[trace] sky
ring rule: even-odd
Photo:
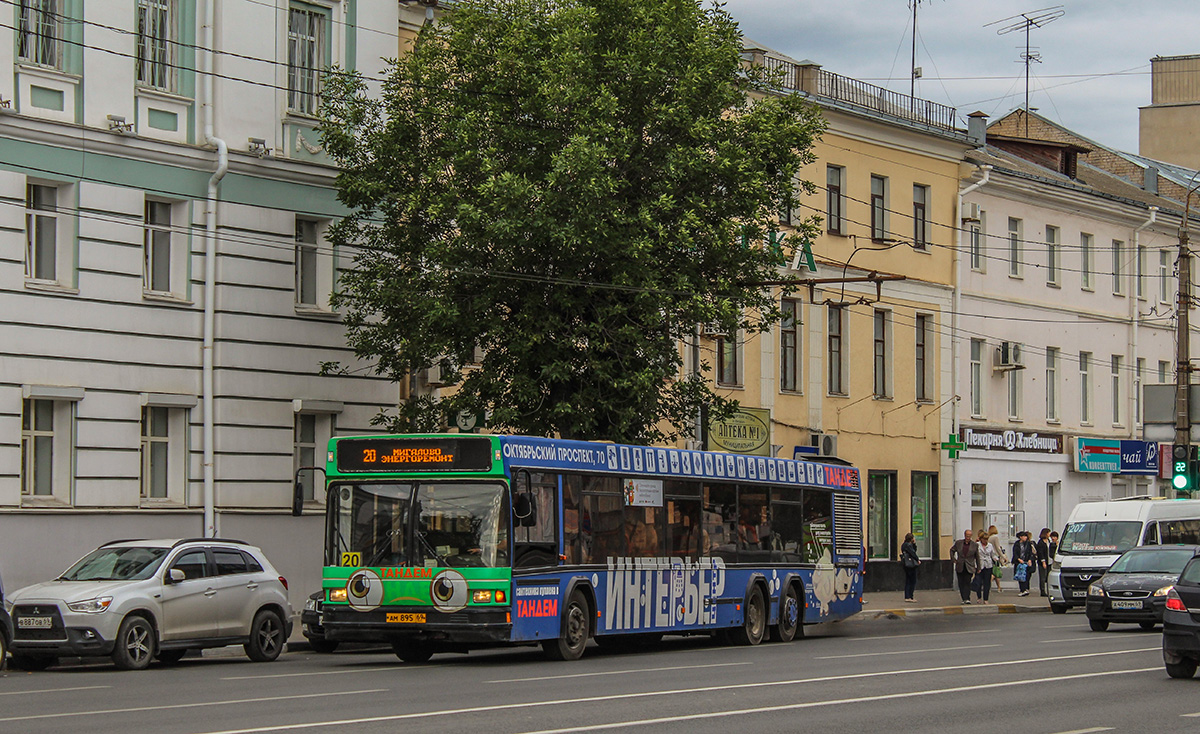
[[[1195,0],[1062,0],[1062,17],[1031,31],[1029,44],[1042,61],[1031,65],[1030,104],[1040,114],[1098,143],[1129,152],[1137,153],[1139,108],[1150,103],[1150,58],[1200,53],[1200,3]],[[725,6],[747,38],[799,60],[812,60],[828,71],[908,94],[910,88],[909,69],[912,51],[912,0],[725,0]],[[1022,19],[990,24],[1055,6],[1052,0],[921,0],[917,13],[917,64],[924,72],[916,84],[917,97],[956,107],[960,127],[966,128],[966,114],[978,110],[995,119],[1024,105],[1024,32],[997,34],[997,30]]]

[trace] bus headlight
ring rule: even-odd
[[[490,590],[475,590],[472,595],[472,601],[475,603],[491,603],[493,596],[493,592]]]
[[[340,587],[342,588],[331,589],[329,593],[329,602],[347,602],[347,592],[345,587]]]

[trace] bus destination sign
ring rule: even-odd
[[[460,472],[487,471],[491,469],[491,443],[487,438],[381,438],[377,439],[350,439],[337,442],[337,469],[341,472]]]

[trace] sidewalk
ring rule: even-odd
[[[869,618],[888,615],[905,617],[926,614],[995,614],[1035,612],[1050,612],[1048,599],[1039,595],[1035,584],[1029,596],[1019,597],[1015,582],[1005,581],[1000,591],[993,586],[990,592],[988,605],[977,603],[972,593],[970,605],[963,605],[957,589],[922,589],[919,585],[914,595],[915,603],[904,603],[903,591],[864,593],[863,615]]]

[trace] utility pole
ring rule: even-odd
[[[1189,216],[1188,206],[1185,202],[1185,211],[1179,234],[1178,257],[1178,287],[1176,317],[1177,322],[1176,387],[1176,426],[1175,445],[1190,446],[1191,421],[1189,399],[1190,371],[1191,373],[1189,341],[1190,279],[1190,260],[1188,220]],[[1187,196],[1189,200],[1192,192],[1189,191]]]

